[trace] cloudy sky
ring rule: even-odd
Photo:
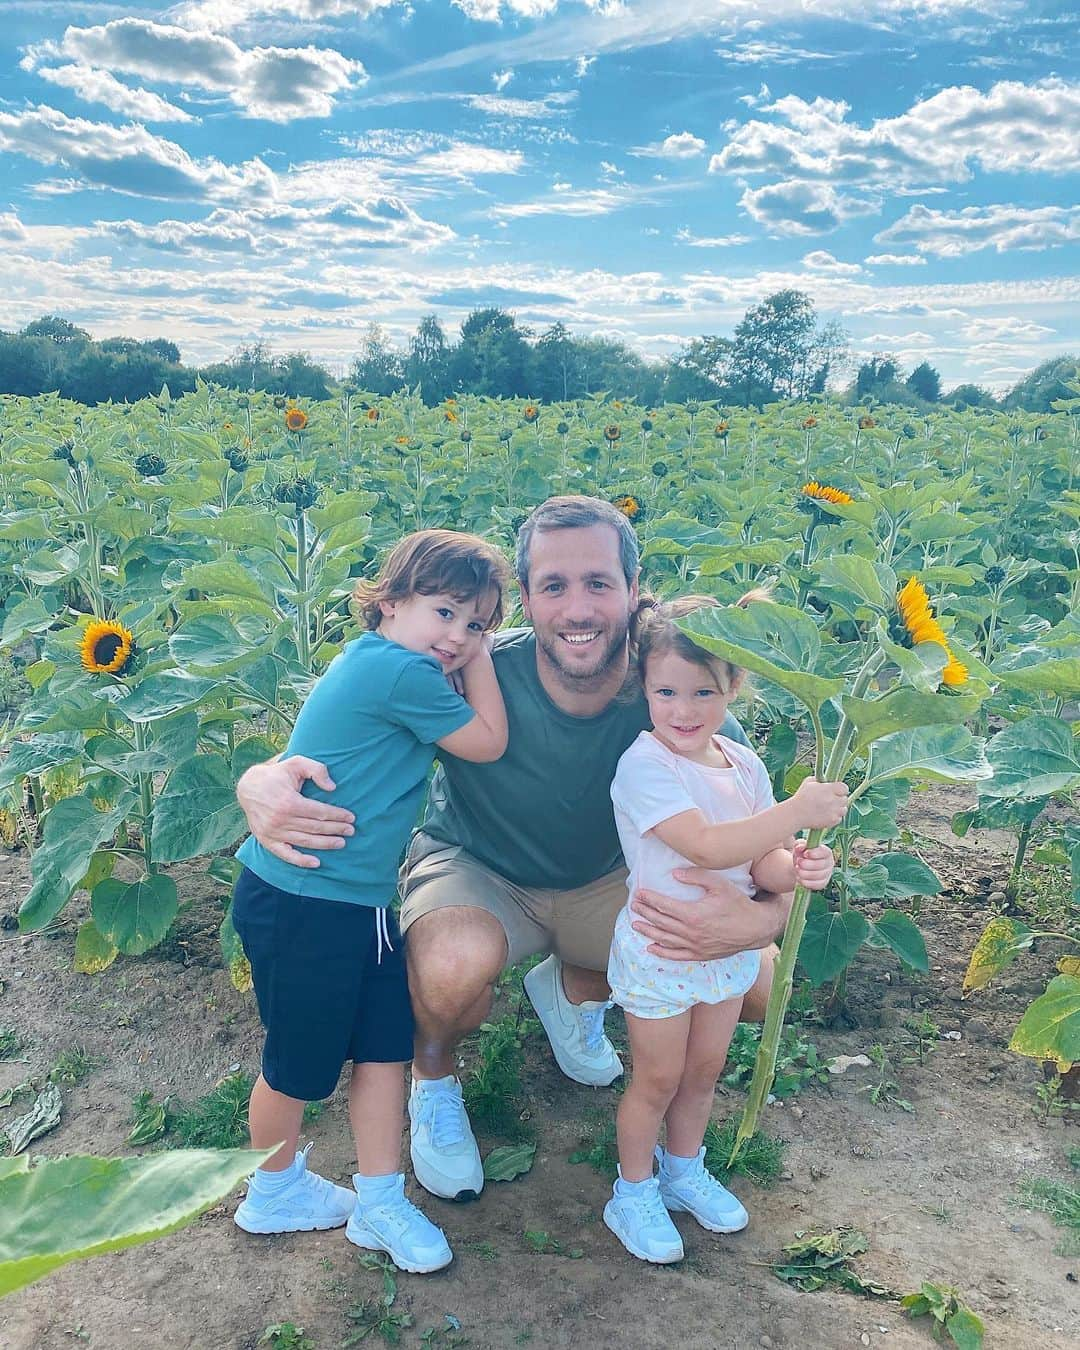
[[[453,330],[472,306],[499,303],[538,331],[560,317],[575,330],[620,337],[647,355],[667,356],[692,334],[728,333],[747,307],[782,286],[807,290],[824,318],[840,318],[861,354],[887,350],[909,366],[930,358],[946,379],[1006,387],[1050,354],[1080,350],[1080,45],[1070,0],[818,0],[765,6],[734,0],[190,0],[172,6],[1,0],[0,275],[9,330],[45,312],[62,313],[100,336],[172,337],[188,362],[216,359],[255,337],[344,369],[372,319],[400,342],[432,310]]]

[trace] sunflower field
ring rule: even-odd
[[[965,988],[974,993],[1037,942],[1059,944],[1060,968],[1017,1025],[1012,1048],[1068,1071],[1080,1057],[1080,832],[1074,809],[1080,774],[1080,388],[1050,416],[945,409],[915,420],[910,409],[844,407],[829,399],[746,411],[692,403],[648,409],[603,397],[557,406],[461,397],[431,409],[409,394],[380,399],[354,394],[312,405],[200,384],[193,394],[90,409],[52,397],[0,399],[0,839],[32,855],[32,883],[17,913],[23,932],[55,926],[76,891],[90,895],[75,945],[75,968],[91,974],[164,941],[183,902],[170,865],[193,859],[228,886],[245,824],[233,794],[240,773],[281,750],[310,685],[357,629],[347,604],[351,587],[405,531],[439,525],[487,534],[509,551],[528,510],[553,493],[587,493],[612,500],[640,533],[645,584],[661,595],[703,590],[726,600],[767,581],[776,604],[693,615],[694,636],[754,673],[753,737],[782,796],[813,771],[845,776],[854,795],[847,823],[831,837],[840,862],[830,891],[799,906],[785,949],[787,990],[794,968],[842,1006],[847,969],[865,947],[887,949],[910,972],[929,968],[918,909],[942,884],[897,823],[897,812],[930,782],[972,784],[972,806],[952,819],[956,834],[981,826],[1012,832],[1016,848],[1001,903],[971,957]],[[1068,915],[1051,933],[1033,930],[1016,913],[1033,856],[1067,877]],[[223,957],[239,989],[249,978],[226,913],[220,926]]]

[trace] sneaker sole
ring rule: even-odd
[[[256,1235],[268,1235],[312,1231],[327,1231],[344,1227],[348,1222],[349,1216],[332,1222],[300,1224],[282,1226],[269,1218],[262,1223],[243,1218],[238,1213],[233,1216],[235,1225],[243,1231]]]
[[[449,1252],[445,1259],[425,1264],[408,1262],[397,1254],[374,1234],[368,1231],[351,1232],[346,1228],[346,1239],[361,1249],[377,1251],[387,1254],[398,1269],[411,1273],[432,1273],[449,1265],[453,1259],[453,1253]]]
[[[627,1251],[637,1258],[652,1264],[672,1264],[684,1259],[686,1251],[682,1250],[675,1254],[665,1257],[650,1255],[630,1242],[610,1219],[606,1209],[603,1215],[603,1222],[616,1237]]]
[[[454,1192],[447,1191],[444,1183],[441,1189],[435,1182],[435,1177],[427,1171],[426,1166],[419,1160],[414,1152],[411,1157],[415,1179],[426,1191],[440,1199],[456,1203],[469,1203],[478,1199],[483,1189],[483,1180],[482,1175],[478,1186],[465,1186]]]
[[[541,1004],[534,995],[529,983],[529,974],[523,979],[523,987],[543,1027],[556,1063],[562,1073],[573,1081],[586,1086],[605,1087],[610,1085],[623,1074],[623,1067],[619,1062],[617,1068],[606,1076],[582,1077],[579,1070],[569,1067],[561,1056],[549,1024],[549,1018],[556,1031],[561,1031],[561,1023],[555,1015],[555,1011],[550,1003]]]
[[[718,1234],[730,1234],[742,1231],[748,1226],[749,1220],[748,1215],[741,1221],[732,1225],[715,1225],[704,1220],[692,1210],[676,1201],[670,1200],[662,1195],[665,1206],[670,1212],[680,1212],[689,1213],[699,1226],[707,1231]]]

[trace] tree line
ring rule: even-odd
[[[304,352],[275,353],[263,342],[241,346],[226,361],[199,367],[184,365],[172,340],[115,337],[98,340],[63,317],[45,315],[16,332],[0,331],[0,393],[32,395],[51,391],[86,404],[134,401],[167,386],[175,396],[193,389],[197,378],[227,386],[319,400],[348,387],[379,395],[416,388],[429,406],[462,392],[497,397],[528,397],[543,402],[567,401],[606,391],[646,406],[701,399],[731,406],[755,406],[842,389],[851,402],[905,404],[919,411],[936,405],[1019,408],[1048,412],[1053,399],[1072,396],[1066,382],[1077,379],[1077,358],[1062,356],[1046,361],[1001,398],[970,382],[943,391],[939,372],[926,360],[906,374],[895,357],[883,352],[857,364],[852,361],[849,336],[837,321],[820,323],[810,297],[791,288],[774,293],[746,311],[730,336],[706,335],[691,339],[667,361],[647,361],[621,341],[605,337],[575,335],[560,321],[538,334],[500,307],[474,308],[451,337],[435,313],[423,317],[404,347],[396,347],[378,323],[369,324],[345,381],[338,379]]]

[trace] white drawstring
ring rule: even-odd
[[[381,959],[384,945],[390,952],[394,951],[388,931],[385,907],[381,907],[376,910],[377,964],[381,965]]]

